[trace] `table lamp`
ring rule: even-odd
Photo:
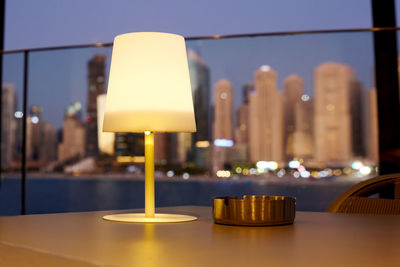
[[[145,143],[145,213],[133,213],[109,215],[102,217],[107,220],[125,222],[180,222],[197,220],[196,217],[186,215],[170,214],[161,214],[155,213],[154,170],[154,132],[195,132],[196,128],[187,57],[184,37],[175,34],[152,32],[139,32],[119,35],[114,39],[104,119],[103,132],[133,132],[144,133]]]

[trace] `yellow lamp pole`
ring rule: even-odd
[[[155,191],[154,186],[155,188],[154,181],[154,133],[146,130],[145,135],[145,217],[150,218],[154,218],[155,214]]]

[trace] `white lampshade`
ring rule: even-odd
[[[141,32],[118,35],[114,40],[104,119],[103,131],[110,132],[142,132],[146,131],[165,132],[195,132],[196,129],[185,42],[183,37],[175,34],[152,32]]]

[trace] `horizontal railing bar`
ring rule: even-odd
[[[274,36],[294,35],[315,34],[338,33],[368,32],[385,31],[395,31],[400,30],[400,27],[376,27],[372,28],[366,28],[344,29],[320,30],[310,30],[296,31],[280,32],[258,33],[234,34],[221,35],[199,36],[185,37],[185,40],[189,41],[192,40],[199,40],[222,39],[238,38],[251,37]],[[46,47],[26,49],[4,50],[0,50],[0,54],[16,53],[29,52],[35,52],[56,50],[75,49],[81,48],[100,47],[109,47],[114,44],[111,42],[104,43],[97,43],[77,45],[56,46],[52,47]]]

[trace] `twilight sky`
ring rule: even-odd
[[[187,36],[202,36],[206,35],[248,33],[324,29],[353,28],[363,28],[371,26],[371,12],[369,0],[249,0],[244,1],[234,0],[140,0],[29,0],[6,0],[6,29],[5,48],[10,49],[68,45],[98,42],[111,42],[114,36],[121,33],[140,31],[162,31],[175,33]]]
[[[366,28],[371,27],[371,12],[369,0],[258,0],[235,1],[229,0],[171,0],[167,1],[107,0],[6,0],[6,26],[5,49],[14,49],[82,44],[98,42],[112,42],[115,35],[126,32],[145,31],[160,31],[176,33],[185,36],[202,36],[220,34],[232,34],[323,29]],[[261,65],[266,64],[271,65],[278,73],[278,87],[282,90],[283,78],[293,73],[300,75],[305,81],[305,92],[313,95],[313,71],[316,66],[327,61],[346,63],[356,70],[357,76],[367,89],[373,86],[373,52],[372,35],[368,33],[303,35],[215,40],[189,41],[186,45],[200,53],[211,71],[211,86],[222,77],[232,81],[235,88],[235,108],[241,104],[241,86],[252,80],[254,71]],[[32,53],[30,60],[29,97],[29,105],[42,105],[44,109],[44,119],[54,124],[57,128],[61,126],[65,106],[75,101],[86,104],[87,84],[87,61],[96,53],[106,53],[110,59],[111,48],[91,48],[86,49],[62,50]],[[22,55],[6,55],[4,59],[4,82],[14,82],[19,98],[22,94]]]

